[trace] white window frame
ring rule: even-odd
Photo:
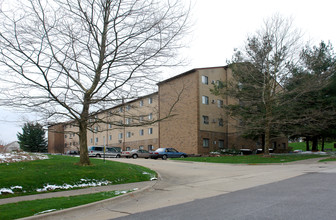
[[[209,103],[209,97],[207,96],[202,96],[202,104],[208,105]]]
[[[209,82],[208,77],[209,76],[203,76],[202,74],[202,84],[208,85],[208,80]]]
[[[148,128],[148,134],[153,134],[153,128]]]

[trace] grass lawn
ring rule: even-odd
[[[121,195],[128,192],[113,191],[108,192],[103,192],[91,194],[75,196],[65,197],[52,198],[48,199],[42,199],[30,201],[25,201],[14,203],[0,205],[0,219],[5,220],[21,218],[35,215],[39,213],[55,211],[77,206],[111,198],[116,196]]]
[[[294,151],[295,150],[299,150],[306,151],[306,142],[295,142],[293,143],[288,143],[289,147],[292,147]],[[331,151],[336,151],[336,149],[334,147],[334,142],[329,142],[331,143],[325,143],[324,149],[326,150],[327,149],[331,149]],[[322,147],[320,142],[319,143],[318,148],[321,152]],[[310,142],[310,151],[312,147],[312,142]]]
[[[79,166],[75,164],[79,161],[79,157],[74,157],[54,155],[49,155],[49,159],[45,160],[39,160],[23,162],[9,163],[4,163],[0,164],[0,189],[12,189],[13,194],[7,193],[3,193],[0,195],[0,199],[9,197],[26,195],[40,193],[36,190],[42,189],[48,185],[51,186],[71,186],[77,188],[81,185],[86,185],[95,186],[95,184],[106,183],[102,185],[108,185],[145,181],[147,181],[156,176],[155,172],[147,168],[135,165],[134,165],[111,161],[104,161],[100,159],[91,159],[92,165],[90,166]]]
[[[332,157],[324,159],[323,159],[318,162],[325,162],[332,161],[336,161],[336,157]]]
[[[232,156],[210,157],[198,157],[178,158],[176,160],[192,161],[197,162],[223,163],[244,164],[252,164],[273,163],[283,163],[301,160],[309,159],[314,158],[324,157],[326,156],[318,155],[310,155],[306,154],[304,155],[298,154],[294,154],[296,155],[273,155],[269,157],[263,157],[263,155],[256,155],[236,156]]]

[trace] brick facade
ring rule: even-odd
[[[94,120],[98,123],[93,123],[88,132],[88,145],[113,146],[120,147],[124,150],[137,148],[150,149],[156,149],[160,147],[173,147],[180,151],[190,154],[199,154],[203,155],[222,148],[234,148],[239,149],[243,148],[256,149],[260,148],[260,141],[253,141],[239,138],[236,129],[237,121],[229,117],[225,112],[223,106],[238,102],[228,96],[221,97],[213,95],[210,90],[214,88],[214,84],[221,82],[226,82],[232,78],[231,70],[226,67],[215,67],[213,68],[206,68],[194,69],[166,80],[158,84],[158,92],[131,101],[107,110],[98,114]],[[68,150],[79,150],[78,128],[70,122],[49,127],[48,137],[49,139],[49,152],[65,152]],[[274,146],[279,149],[288,146],[287,138],[272,140]],[[99,123],[100,120],[115,123]],[[118,126],[118,122],[127,126]],[[51,132],[56,129],[59,132]],[[146,126],[140,125],[145,122]]]

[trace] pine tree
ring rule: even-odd
[[[25,151],[32,152],[47,152],[47,142],[45,138],[45,132],[42,126],[38,123],[31,123],[27,122],[29,123],[25,123],[22,129],[22,133],[18,133],[17,135],[21,149]]]

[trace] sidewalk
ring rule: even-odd
[[[10,203],[14,203],[22,201],[28,201],[40,199],[44,199],[58,197],[64,197],[80,195],[89,194],[108,191],[114,191],[133,190],[137,192],[144,190],[155,185],[156,181],[147,181],[145,182],[139,182],[126,184],[112,185],[103,186],[97,187],[92,187],[81,189],[65,191],[54,192],[37,194],[33,195],[15,197],[3,199],[0,199],[0,205]]]

